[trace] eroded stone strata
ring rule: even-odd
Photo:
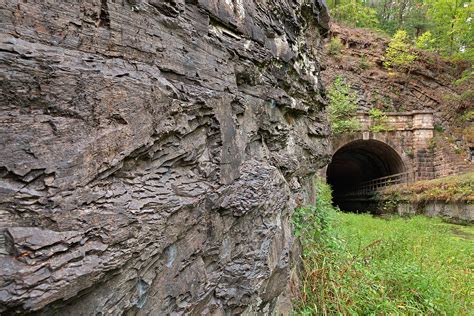
[[[0,62],[1,68],[0,139],[0,313],[6,315],[20,312],[49,315],[170,314],[256,314],[288,311],[287,291],[293,243],[289,224],[292,209],[311,200],[311,175],[327,161],[327,125],[319,73],[320,42],[328,24],[325,4],[308,0],[251,1],[247,0],[0,0]]]

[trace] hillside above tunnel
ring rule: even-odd
[[[394,38],[366,29],[349,28],[332,23],[329,37],[325,42],[325,53],[322,62],[322,76],[329,100],[329,117],[333,128],[332,141],[332,160],[323,172],[333,189],[335,203],[345,210],[361,209],[360,202],[373,194],[380,186],[431,179],[473,171],[474,131],[473,121],[474,100],[474,87],[472,76],[466,76],[472,66],[468,61],[453,61],[430,52],[414,48],[411,43],[407,43],[406,54],[410,54],[415,60],[407,60],[403,67],[387,66],[389,47],[393,47]]]
[[[473,111],[474,107],[474,80],[465,76],[472,65],[465,61],[452,61],[430,52],[415,49],[416,58],[410,66],[410,71],[399,71],[388,69],[383,65],[387,47],[390,39],[387,35],[366,29],[350,28],[333,23],[327,40],[325,44],[325,53],[322,62],[322,78],[326,87],[330,87],[337,77],[342,77],[356,94],[358,111],[368,111],[375,108],[387,112],[404,112],[416,110],[429,110],[434,112],[434,122],[437,132],[445,131],[445,133],[436,135],[442,138],[449,137],[447,141],[462,147],[467,157],[469,149],[474,147]]]

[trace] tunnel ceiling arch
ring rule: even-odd
[[[399,154],[390,146],[383,142],[375,140],[355,140],[343,146],[335,152],[327,169],[327,182],[332,185],[335,195],[339,194],[346,191],[349,191],[360,183],[389,175],[405,172],[405,168],[404,164]]]

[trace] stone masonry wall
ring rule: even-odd
[[[414,111],[410,112],[388,112],[383,122],[374,122],[368,113],[362,112],[358,112],[358,120],[361,122],[362,138],[356,134],[352,138],[372,139],[381,141],[389,145],[398,153],[405,165],[406,171],[410,173],[410,180],[416,180],[431,179],[435,177],[434,164],[434,153],[430,146],[434,135],[433,112],[427,111]],[[385,131],[377,132],[371,131],[370,128],[378,123],[384,126]],[[340,142],[339,139],[336,143]]]
[[[471,171],[474,171],[474,164],[470,161],[468,157],[461,152],[456,152],[456,149],[453,144],[450,143],[445,140],[438,134],[434,139],[432,145],[434,153],[434,170],[436,178],[441,177],[452,175],[459,174]]]
[[[133,315],[198,314],[213,315],[286,313],[291,306],[286,298],[293,243],[290,224],[292,209],[312,199],[312,175],[328,161],[328,132],[319,71],[321,35],[326,33],[328,14],[320,1],[180,0],[0,0],[0,64],[1,70],[0,137],[0,314],[31,313],[46,315]]]

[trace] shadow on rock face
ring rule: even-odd
[[[104,0],[73,5],[57,1],[45,3],[7,3],[0,14],[5,25],[0,56],[7,80],[3,81],[0,115],[6,123],[0,127],[4,148],[0,153],[0,265],[0,313],[67,314],[200,314],[271,313],[291,305],[285,301],[293,242],[289,221],[292,211],[297,204],[307,202],[311,194],[311,175],[327,161],[327,128],[319,77],[320,30],[324,28],[324,5],[310,2],[290,7],[284,3],[278,7],[246,1],[136,1],[116,2]]]

